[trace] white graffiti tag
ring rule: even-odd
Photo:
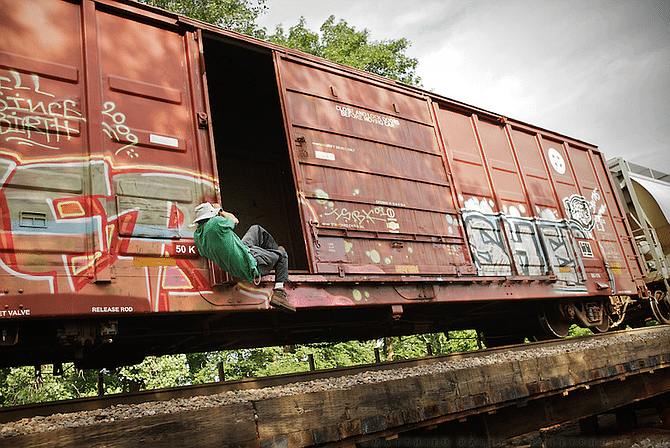
[[[36,146],[54,150],[59,149],[56,145],[63,140],[69,140],[80,133],[77,123],[86,121],[79,111],[79,107],[75,101],[70,99],[54,100],[55,95],[40,90],[40,78],[36,75],[22,75],[14,70],[9,70],[6,77],[0,74],[0,134],[6,142],[14,141],[21,145]]]
[[[573,221],[580,225],[585,231],[589,231],[593,229],[595,224],[590,204],[583,196],[574,194],[568,198],[564,198],[563,201],[567,214],[570,218]]]
[[[116,107],[115,103],[109,101],[104,104],[102,112],[103,116],[111,118],[113,125],[111,125],[105,121],[103,121],[103,131],[112,139],[119,142],[128,142],[130,143],[118,149],[114,154],[117,155],[124,150],[130,158],[139,157],[133,147],[137,144],[139,140],[137,136],[131,132],[129,127],[125,123],[126,118],[124,114],[120,112],[114,112]]]
[[[591,199],[587,200],[584,196],[574,194],[567,198],[563,198],[563,202],[568,216],[570,220],[576,223],[585,231],[590,231],[595,228],[599,231],[605,231],[605,225],[604,216],[607,210],[606,204],[602,204],[599,208],[597,203],[601,198],[597,188],[591,193]]]
[[[373,225],[376,222],[396,222],[395,216],[395,212],[393,209],[382,207],[376,207],[370,210],[359,209],[350,211],[346,208],[336,208],[324,213],[324,215],[335,219],[336,222],[345,227],[352,227],[361,229],[365,228],[365,224]],[[397,230],[394,225],[392,230]]]
[[[605,222],[603,217],[607,210],[606,204],[602,204],[598,208],[597,203],[601,197],[596,188],[591,195],[591,200],[589,201],[590,209],[594,216],[593,216],[595,227],[598,231],[605,231]],[[596,213],[596,208],[598,210]]]

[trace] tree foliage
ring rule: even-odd
[[[403,38],[392,40],[370,41],[370,34],[369,30],[358,31],[344,20],[336,21],[335,16],[331,15],[320,28],[320,33],[312,31],[307,28],[305,18],[301,17],[297,25],[290,27],[287,33],[281,25],[277,26],[273,35],[268,37],[271,42],[292,48],[340,63],[351,66],[412,85],[421,86],[421,80],[416,74],[418,60],[407,56],[406,52],[411,44],[407,39]]]
[[[41,370],[36,370],[33,366],[0,370],[0,400],[3,406],[7,406],[49,401],[69,399],[93,395],[97,392],[97,372],[76,370],[71,363],[64,367],[63,376],[53,376],[53,366],[42,366]]]
[[[431,343],[434,354],[477,349],[476,332],[470,331],[411,336],[378,340],[296,345],[188,354],[168,355],[160,357],[148,357],[140,364],[112,370],[78,370],[70,363],[64,365],[63,374],[59,376],[52,374],[53,366],[46,364],[38,375],[34,367],[0,369],[0,402],[4,406],[95,396],[98,392],[98,374],[102,374],[105,394],[115,394],[139,390],[171,387],[220,381],[218,365],[222,363],[225,380],[261,377],[306,371],[310,370],[309,357],[313,357],[316,368],[320,370],[375,363],[375,348],[379,349],[382,361],[393,359],[410,359],[427,355],[427,342]]]
[[[255,4],[248,0],[139,0],[145,3],[222,27],[321,57],[412,85],[421,86],[421,80],[416,74],[418,59],[405,55],[411,43],[405,38],[378,41],[371,41],[369,29],[358,31],[342,19],[337,21],[332,14],[321,26],[319,33],[308,29],[304,17],[300,17],[298,24],[285,31],[281,24],[276,27],[274,34],[268,36],[266,29],[258,26],[256,22],[261,15],[267,12],[266,0],[256,0]]]
[[[255,5],[249,0],[139,0],[144,3],[161,8],[218,26],[259,38],[265,38],[266,34],[264,29],[257,26],[256,22],[259,17],[266,12],[267,8],[265,4],[266,0],[257,0]]]

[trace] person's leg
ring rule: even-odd
[[[253,257],[256,259],[259,271],[263,275],[268,275],[271,270],[275,270],[275,282],[285,283],[289,281],[288,272],[288,255],[284,249],[280,249],[273,236],[262,227],[258,225],[252,225],[247,231],[241,241],[249,248]]]
[[[247,231],[243,237],[242,240],[243,243],[248,246],[258,246],[264,249],[270,249],[275,250],[279,247],[272,235],[269,232],[259,225],[252,225]]]
[[[252,255],[256,259],[258,270],[262,276],[268,275],[271,270],[275,269],[275,284],[270,299],[270,306],[277,307],[292,312],[296,311],[295,307],[290,304],[287,299],[287,294],[283,284],[289,280],[288,271],[288,255],[285,250],[279,248],[272,235],[259,225],[253,225],[248,230],[242,239],[242,241],[249,249]]]
[[[275,281],[278,282],[284,283],[289,281],[288,268],[288,253],[283,250],[275,250],[279,255],[278,259],[274,266],[275,272]]]
[[[269,275],[274,268],[276,273],[276,265],[280,258],[280,251],[276,250],[268,250],[256,245],[250,245],[252,246],[247,246],[252,256],[256,261],[259,272],[261,276]]]
[[[274,249],[276,250],[264,249],[258,246],[248,246],[250,252],[257,263],[257,267],[261,276],[267,276],[274,268],[275,274],[275,281],[278,282],[284,283],[289,281],[288,266],[288,255],[284,250]]]
[[[275,252],[279,254],[279,258],[274,266],[275,270],[275,285],[270,300],[270,305],[284,309],[290,312],[294,312],[296,311],[295,307],[288,302],[287,297],[287,293],[284,287],[284,283],[289,281],[288,272],[288,254],[283,250],[276,250],[272,252]]]

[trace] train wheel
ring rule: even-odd
[[[603,317],[603,323],[599,325],[591,327],[590,328],[593,333],[604,333],[610,330],[610,321],[609,317],[606,315],[604,316]]]
[[[572,323],[571,321],[561,316],[555,311],[551,309],[545,309],[539,313],[539,318],[543,331],[551,338],[563,338],[567,336]]]
[[[610,326],[612,322],[612,321],[608,314],[603,307],[602,310],[602,323],[599,325],[591,327],[590,328],[592,332],[597,334],[600,333],[604,333],[610,330]]]
[[[670,324],[670,299],[667,293],[662,291],[656,291],[650,302],[653,314],[658,321],[665,324]]]

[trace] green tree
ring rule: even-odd
[[[416,74],[418,60],[407,56],[406,52],[411,44],[407,39],[403,38],[392,40],[370,41],[370,34],[369,30],[358,31],[344,20],[336,21],[335,16],[331,15],[320,28],[320,34],[308,29],[304,17],[300,18],[298,24],[289,28],[288,32],[284,30],[282,25],[277,26],[273,35],[269,36],[268,40],[274,43],[292,48],[340,63],[351,66],[412,85],[421,86],[421,80]]]
[[[266,38],[266,29],[257,27],[256,20],[267,11],[266,0],[257,0],[255,5],[249,0],[139,0],[144,3],[161,8],[228,29],[259,38]]]
[[[63,366],[63,374],[58,376],[53,375],[53,365],[44,365],[38,370],[31,366],[7,369],[2,369],[0,385],[0,393],[2,397],[2,406],[18,405],[30,403],[68,399],[94,395],[97,393],[97,372],[75,369],[73,364],[69,363]]]
[[[120,393],[126,391],[130,388],[129,385],[138,386],[142,389],[150,389],[182,386],[197,383],[193,379],[202,369],[197,369],[191,370],[187,355],[183,354],[169,355],[158,357],[151,356],[144,359],[142,363],[132,366],[123,367],[115,372],[106,380],[105,393]]]
[[[462,331],[453,331],[445,333],[436,333],[415,335],[391,338],[386,338],[385,343],[386,350],[385,353],[388,360],[389,358],[389,349],[392,345],[393,360],[400,360],[417,358],[427,356],[428,352],[428,344],[430,344],[433,355],[470,351],[478,349],[477,334],[475,330],[464,330]]]
[[[259,17],[267,12],[266,0],[256,0],[255,5],[249,0],[139,0],[145,3],[212,24],[295,49],[412,85],[421,86],[421,80],[416,74],[418,59],[406,56],[406,52],[411,44],[406,38],[377,41],[370,41],[370,31],[366,29],[358,31],[341,18],[338,22],[332,14],[320,27],[320,34],[308,29],[304,17],[300,18],[298,23],[285,32],[282,25],[277,26],[273,35],[267,36],[267,30],[258,26],[256,22]]]

